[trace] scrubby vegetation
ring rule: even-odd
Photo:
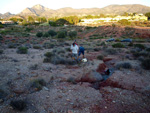
[[[112,45],[112,47],[117,48],[124,48],[125,46],[121,43],[116,43]]]
[[[26,47],[20,47],[17,49],[17,53],[22,54],[27,54],[28,52],[28,48]]]

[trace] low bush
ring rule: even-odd
[[[47,57],[48,58],[50,58],[55,55],[51,52],[48,52],[43,55]]]
[[[58,34],[53,30],[49,30],[48,33],[49,35],[53,37],[54,36]]]
[[[150,52],[150,48],[147,48],[146,51]]]
[[[22,54],[27,54],[28,52],[28,48],[26,47],[20,47],[17,49],[17,53]]]
[[[11,101],[10,103],[10,107],[11,105],[13,109],[17,110],[22,111],[26,108],[26,104],[28,104],[23,100],[14,100],[16,101]]]
[[[0,50],[0,54],[3,54],[3,50]]]
[[[26,27],[25,31],[28,32],[29,32],[35,28],[31,27]]]
[[[44,44],[43,42],[43,46],[45,49],[49,49],[54,47],[55,45],[54,44],[49,42],[45,42]]]
[[[117,54],[118,53],[116,49],[110,48],[108,48],[104,51],[107,53],[111,55]]]
[[[36,49],[41,49],[43,48],[39,45],[34,45],[33,48]]]
[[[67,36],[65,32],[64,31],[60,31],[59,33],[58,31],[57,38],[65,38]]]
[[[133,42],[131,42],[127,45],[129,46],[133,46],[134,45]]]
[[[124,48],[125,46],[121,43],[116,43],[112,45],[112,47],[117,48]]]
[[[142,64],[141,64],[144,69],[149,70],[150,70],[150,58],[142,60]]]
[[[46,83],[44,79],[34,79],[36,80],[32,80],[31,83],[31,87],[36,88],[34,89],[38,91],[41,90],[43,86],[46,86]]]
[[[49,33],[47,32],[46,31],[43,35],[43,37],[49,37]]]
[[[122,68],[127,69],[131,69],[132,67],[132,65],[128,62],[120,62],[116,64],[115,67],[115,68],[119,69]]]
[[[142,49],[145,49],[145,46],[142,44],[134,44],[134,48],[135,47]]]
[[[69,37],[71,37],[72,38],[77,36],[77,32],[75,31],[70,31],[69,33]]]
[[[43,35],[43,33],[41,32],[37,32],[36,35],[38,37],[42,37]]]
[[[2,42],[3,38],[0,34],[0,42],[1,40]]]

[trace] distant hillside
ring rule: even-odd
[[[39,4],[34,6],[33,7],[24,9],[21,13],[20,13],[16,15],[24,16],[26,17],[30,15],[31,16],[36,16],[53,17],[57,17],[55,16],[59,17],[75,15],[79,16],[92,15],[105,14],[123,14],[124,12],[133,13],[143,13],[150,12],[150,7],[142,5],[137,4],[125,5],[110,5],[106,7],[102,8],[88,8],[78,9],[74,9],[69,7],[63,8],[56,10],[50,9],[43,6]],[[6,18],[13,15],[9,14],[2,14],[4,15],[0,15],[0,17]]]
[[[12,14],[9,12],[8,12],[4,14],[0,14],[0,18],[8,18],[14,16],[14,14]]]
[[[150,7],[142,5],[136,4],[132,4],[130,5],[110,5],[106,7],[102,8],[102,9],[105,13],[112,14],[121,14],[125,12],[132,13],[144,13],[142,14],[149,12],[150,12]]]

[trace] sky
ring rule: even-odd
[[[48,8],[56,10],[57,9],[67,7],[71,7],[76,9],[85,8],[102,8],[109,5],[115,4],[119,5],[130,4],[138,4],[145,5],[150,7],[150,0],[0,0],[0,13],[3,14],[7,12],[9,12],[13,14],[17,14],[24,10],[24,9],[28,7],[30,8],[34,6],[35,5],[39,4],[44,6]]]

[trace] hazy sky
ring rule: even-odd
[[[23,10],[28,7],[30,8],[35,5],[40,4],[48,8],[53,9],[57,9],[66,7],[70,7],[78,9],[81,8],[96,8],[94,7],[100,8],[104,7],[108,5],[115,4],[121,5],[126,4],[140,4],[148,6],[150,6],[150,0],[0,0],[0,13],[5,14],[3,13],[10,12],[13,14],[15,14],[19,13]]]

